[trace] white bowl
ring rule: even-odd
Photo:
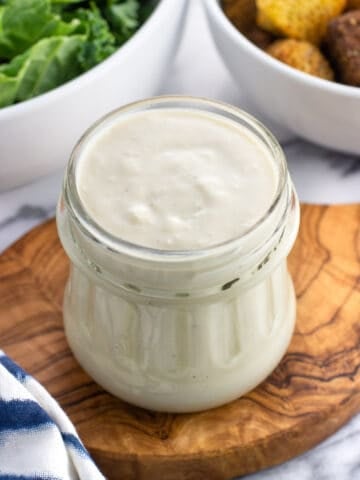
[[[209,26],[215,42],[225,64],[234,78],[258,109],[271,119],[291,132],[321,145],[346,152],[360,154],[360,88],[347,86],[325,80],[303,73],[280,62],[261,50],[244,37],[232,24],[226,17],[217,0],[202,0],[207,15]]]
[[[156,94],[166,73],[167,68],[179,42],[187,0],[161,0],[155,10],[143,26],[116,52],[102,63],[66,84],[33,99],[0,110],[0,190],[7,189],[28,182],[62,167],[66,164],[73,146],[86,128],[105,113],[125,103]]]

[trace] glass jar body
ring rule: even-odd
[[[98,245],[92,245],[77,228],[66,208],[59,209],[57,217],[60,237],[72,264],[64,298],[64,321],[66,336],[73,352],[81,365],[105,389],[126,401],[151,410],[174,412],[198,411],[218,406],[233,400],[251,390],[268,376],[278,364],[287,349],[293,332],[296,315],[296,305],[293,284],[288,271],[286,258],[296,236],[299,220],[299,204],[291,186],[292,200],[284,223],[265,250],[258,252],[256,260],[253,256],[246,263],[224,260],[225,267],[219,272],[218,266],[207,269],[205,260],[200,271],[183,271],[178,283],[184,282],[179,290],[173,287],[159,295],[152,289],[162,282],[171,285],[174,272],[157,266],[154,271],[142,270],[141,265],[124,265],[114,252],[107,252],[108,258]],[[214,288],[198,291],[199,284],[209,278]],[[111,265],[113,276],[104,278],[104,273]],[[145,276],[149,285],[140,285]]]
[[[215,407],[236,399],[256,386],[272,372],[286,351],[294,328],[296,314],[294,288],[287,269],[287,256],[295,240],[299,223],[299,204],[280,148],[269,132],[249,116],[229,107],[203,100],[189,99],[193,108],[207,109],[241,122],[254,132],[278,160],[281,182],[276,199],[264,218],[244,236],[207,250],[169,253],[139,247],[108,237],[93,224],[77,204],[73,165],[68,166],[57,214],[59,237],[72,264],[64,298],[64,321],[66,335],[71,348],[83,368],[104,388],[124,400],[147,409],[174,412],[192,412]],[[185,100],[155,100],[150,108],[158,108],[158,103],[183,104]]]

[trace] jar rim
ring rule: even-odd
[[[145,260],[179,262],[199,259],[207,257],[220,255],[233,247],[237,247],[240,242],[246,239],[249,235],[257,230],[278,205],[287,183],[287,165],[284,153],[278,141],[268,128],[251,115],[239,108],[220,101],[200,97],[180,95],[166,95],[153,97],[133,102],[115,109],[103,116],[91,125],[80,138],[72,151],[65,173],[63,185],[64,199],[71,215],[83,233],[109,250]],[[123,114],[129,114],[153,108],[165,108],[169,109],[184,108],[214,113],[234,121],[241,121],[244,126],[260,138],[275,160],[278,173],[277,187],[272,203],[260,218],[242,233],[219,243],[202,248],[166,250],[149,247],[131,242],[114,235],[106,230],[93,219],[84,206],[79,196],[76,179],[76,166],[82,150],[90,138],[108,122]]]

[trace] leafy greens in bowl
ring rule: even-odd
[[[69,35],[42,36],[39,40],[13,58],[19,57],[11,68],[13,86],[9,74],[1,73],[8,85],[5,90],[5,83],[0,84],[1,95],[15,88],[15,103],[0,109],[0,191],[26,183],[64,167],[75,144],[87,128],[99,118],[121,105],[158,94],[181,39],[188,4],[188,0],[159,0],[154,2],[147,0],[99,0],[95,2],[68,0],[36,0],[49,6],[47,11],[53,21],[41,24],[46,31],[59,32],[75,23],[83,23],[80,34],[80,25]],[[115,48],[137,28],[136,32],[123,45],[110,55],[114,45],[105,41],[102,28],[92,22],[92,35],[93,41],[87,41],[90,37],[90,25],[73,13],[81,8],[86,11],[99,11],[115,41]],[[4,29],[4,6],[21,4],[23,15],[26,5],[34,5],[34,0],[0,0],[0,43],[9,47],[16,42],[3,40],[5,34],[9,36],[8,29]],[[40,56],[40,48],[45,38],[57,42],[71,47],[73,39],[78,46],[71,54],[72,61],[68,61],[68,51],[53,47],[51,56],[44,52]],[[33,31],[35,24],[26,25],[19,11],[17,32],[14,36],[19,42],[26,42],[25,31]],[[61,80],[69,79],[68,70],[74,75],[82,71],[79,65],[92,66],[94,58],[99,59],[109,56],[94,67],[56,88]],[[136,4],[138,29],[131,21],[134,17],[129,14],[129,6]],[[27,50],[35,48],[39,50],[39,59],[35,61]],[[113,15],[111,26],[118,19],[118,29],[110,26],[110,11]],[[9,59],[4,61],[2,69],[9,70]],[[39,84],[44,84],[43,90],[38,89]],[[30,99],[30,92],[38,96]],[[52,91],[40,94],[44,89]],[[92,14],[82,13],[85,18]],[[28,61],[22,58],[29,54]],[[150,16],[144,21],[150,11]],[[37,38],[38,33],[31,38]]]
[[[98,0],[94,1],[76,0],[0,0],[0,108],[24,101],[58,87],[103,61],[132,36],[151,12],[155,3],[151,0]]]

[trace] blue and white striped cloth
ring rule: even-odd
[[[40,384],[23,370],[0,350],[0,480],[104,480],[104,476],[99,472],[79,438],[73,425],[58,404]]]

